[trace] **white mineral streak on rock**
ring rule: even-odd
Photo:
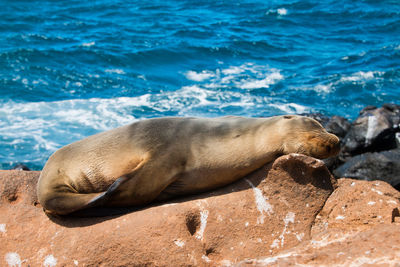
[[[222,260],[219,262],[220,266],[226,267],[231,266],[232,266],[232,262],[229,260]]]
[[[298,241],[302,241],[303,237],[304,239],[305,234],[303,233],[297,234],[299,233],[295,233],[295,235],[298,240]]]
[[[366,145],[370,144],[372,137],[374,133],[375,128],[377,127],[378,121],[376,117],[374,116],[368,116],[368,121],[366,137],[365,142]]]
[[[5,259],[9,267],[20,267],[22,262],[21,263],[21,259],[19,255],[20,254],[18,254],[14,252],[10,252],[5,255]]]
[[[371,188],[371,192],[372,191],[380,195],[382,195],[384,194],[380,191],[374,188]]]
[[[257,208],[259,211],[261,215],[257,218],[257,223],[262,224],[264,223],[264,219],[265,217],[264,212],[270,215],[273,213],[273,208],[271,204],[267,202],[268,198],[264,197],[260,189],[256,188],[249,179],[245,179],[248,184],[252,187],[254,195]]]
[[[283,247],[284,243],[284,236],[287,232],[287,228],[289,224],[290,223],[294,223],[295,215],[296,214],[292,212],[288,212],[286,216],[283,220],[284,220],[284,228],[281,235],[279,237],[281,241],[281,247]]]
[[[47,255],[44,261],[43,264],[45,267],[53,267],[57,265],[57,259],[52,255],[48,255],[48,257]]]
[[[210,263],[211,261],[206,255],[202,255],[202,258],[205,262]]]
[[[279,246],[279,240],[278,239],[274,239],[271,245],[269,246],[272,248],[278,248]]]
[[[398,131],[395,135],[396,138],[398,143],[400,143],[400,134]]]
[[[339,215],[334,219],[338,220],[342,220],[345,219],[345,216],[341,215]]]
[[[262,259],[256,260],[256,261],[257,264],[261,264],[261,266],[268,266],[268,264],[272,264],[276,262],[278,260],[283,258],[287,258],[291,256],[297,256],[297,254],[293,252],[289,252],[289,253],[278,254],[278,255]]]
[[[184,241],[180,239],[176,239],[175,241],[174,239],[174,243],[179,247],[182,247],[186,244],[185,243]]]
[[[6,224],[0,224],[0,232],[5,233],[6,233]]]
[[[209,211],[207,210],[202,210],[200,213],[200,227],[196,234],[196,238],[200,240],[204,240],[203,239],[204,232],[207,224],[208,214],[209,216]]]
[[[287,230],[289,223],[294,223],[295,219],[295,213],[291,212],[288,212],[285,218],[283,219],[284,223],[284,227],[281,234],[280,234],[278,238],[273,240],[272,244],[269,246],[272,248],[276,248],[283,247],[285,238],[285,234],[287,234],[291,232]],[[295,234],[297,239],[301,239],[304,235],[305,234],[300,235],[296,235],[296,233],[293,234]]]
[[[348,266],[352,267],[368,265],[373,265],[394,266],[398,266],[398,257],[397,259],[389,256],[375,257],[367,257],[363,256],[355,259],[351,259],[348,265]]]
[[[335,239],[330,239],[329,241],[329,236],[324,236],[319,240],[311,240],[310,244],[311,242],[312,247],[317,248],[319,248],[327,246],[333,243],[339,243],[343,242],[348,238],[350,238],[358,234],[356,233],[351,233],[349,234],[344,234],[341,236]]]

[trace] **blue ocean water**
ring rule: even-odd
[[[353,120],[365,105],[380,105],[388,102],[400,104],[399,88],[400,82],[400,2],[396,0],[339,0],[203,1],[173,0],[133,1],[111,0],[83,1],[72,0],[48,1],[2,1],[0,3],[0,169],[7,169],[17,162],[22,162],[34,169],[41,169],[50,154],[62,146],[92,134],[145,118],[164,116],[204,116],[211,117],[225,115],[266,116],[290,113],[319,112],[328,115],[340,115]]]

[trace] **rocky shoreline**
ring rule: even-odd
[[[303,114],[319,121],[328,131],[337,135],[341,141],[341,149],[340,154],[336,157],[324,161],[336,178],[344,177],[368,181],[379,180],[386,181],[397,189],[400,189],[400,106],[395,104],[384,104],[382,107],[368,106],[361,110],[358,117],[352,122],[342,117],[337,116],[329,117],[319,114]]]
[[[36,185],[40,171],[12,170],[0,171],[0,266],[267,266],[291,266],[296,265],[319,266],[368,266],[372,264],[386,266],[400,266],[400,192],[391,186],[399,187],[400,182],[399,161],[399,138],[400,106],[387,104],[380,108],[367,106],[353,123],[336,115],[330,118],[317,114],[308,115],[318,120],[331,132],[339,136],[342,143],[342,150],[336,158],[323,161],[297,154],[285,155],[233,184],[214,191],[148,206],[116,216],[93,218],[49,217],[44,214],[36,196]],[[331,171],[338,177],[351,177],[336,180]]]

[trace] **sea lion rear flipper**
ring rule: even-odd
[[[41,203],[46,213],[51,214],[65,215],[81,210],[101,206],[107,202],[113,194],[119,187],[122,184],[129,179],[125,176],[122,176],[115,181],[105,192],[84,194],[80,193],[70,192],[58,192],[53,198],[43,200]]]

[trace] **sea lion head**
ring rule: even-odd
[[[302,116],[292,115],[286,115],[281,117],[279,133],[283,133],[283,144],[282,149],[284,154],[294,153],[298,153],[322,159],[334,156],[338,154],[340,149],[340,140],[335,134],[328,133],[322,125],[314,119]]]

